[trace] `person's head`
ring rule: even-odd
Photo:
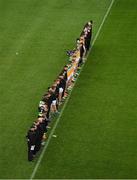
[[[77,37],[76,42],[79,43],[80,39],[78,38]]]
[[[57,83],[53,84],[52,88],[55,92],[56,86],[57,84],[55,84]]]
[[[44,110],[46,113],[48,110],[48,105],[45,105]]]
[[[48,92],[47,92],[42,96],[45,97],[48,95]]]
[[[54,85],[52,85],[52,86],[49,90],[50,93],[53,93],[55,90],[56,86]]]
[[[88,27],[85,27],[83,31],[84,31],[84,35],[86,31],[87,32]]]
[[[57,79],[56,83],[57,83],[58,86],[60,82],[60,79]]]
[[[62,75],[60,76],[59,77],[60,80],[64,78],[63,77]]]
[[[64,71],[67,71],[68,69],[68,67],[66,66],[64,66]]]
[[[72,59],[77,59],[75,58],[77,57],[75,53],[72,57]]]
[[[45,100],[50,97],[51,93],[50,95],[49,90],[46,96],[44,96],[45,98]]]
[[[35,126],[39,125],[39,123],[38,118],[35,122],[34,120]]]
[[[51,87],[48,92],[49,92],[50,96],[53,92],[53,89]]]
[[[39,124],[40,123],[43,121],[43,117],[39,117],[38,120]]]
[[[91,19],[88,23],[89,27],[90,26],[94,23],[93,22]]]
[[[80,37],[80,42],[84,40],[84,35]]]
[[[80,48],[83,44],[83,41],[80,41]]]
[[[43,102],[44,100],[45,104],[47,99],[46,96],[43,96],[42,99]]]
[[[30,130],[34,132],[36,129],[36,125],[32,125],[34,126],[31,126]]]
[[[46,112],[44,112],[42,116],[43,119],[47,118],[46,117]]]
[[[76,57],[73,57],[72,60],[73,63],[76,59]]]

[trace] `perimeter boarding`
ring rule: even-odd
[[[69,61],[67,65],[63,68],[59,75],[53,83],[51,87],[48,87],[48,89],[44,95],[39,103],[38,110],[38,116],[28,131],[26,136],[28,145],[28,161],[32,161],[33,160],[35,156],[41,148],[41,146],[45,144],[47,137],[47,132],[50,127],[49,125],[54,118],[59,115],[59,109],[61,109],[61,105],[65,100],[69,94],[70,90],[71,90],[76,79],[79,74],[79,70],[80,70],[82,65],[85,61],[85,57],[89,50],[92,36],[92,26],[93,22],[89,20],[85,25],[81,33],[79,38],[76,39],[76,46],[73,50],[69,51],[67,51],[67,55],[69,56]]]

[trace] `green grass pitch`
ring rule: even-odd
[[[137,112],[137,53],[136,49],[137,39],[137,15],[136,11],[137,7],[137,0],[115,0],[111,10],[94,45],[81,74],[73,90],[72,94],[55,131],[57,138],[52,138],[34,177],[39,179],[44,178],[74,179],[81,178],[137,178]],[[73,48],[75,44],[75,40],[79,35],[85,22],[92,19],[94,22],[94,35],[95,35],[112,0],[6,0],[0,0],[0,179],[29,179],[38,160],[37,158],[33,163],[27,162],[27,149],[25,135],[28,128],[36,117],[38,103],[42,95],[57,76],[64,64],[68,63],[65,51]]]

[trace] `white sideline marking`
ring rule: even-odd
[[[50,134],[44,147],[38,160],[30,177],[30,180],[32,180],[34,178],[40,164],[43,157],[48,146],[50,141],[57,126],[63,113],[66,106],[69,100],[74,87],[76,83],[78,78],[77,78],[75,82],[74,81],[74,85],[67,99],[64,104],[60,114],[53,127]],[[108,15],[115,0],[112,0],[104,16],[102,21],[96,34],[94,38],[92,43],[92,47],[91,48],[92,48],[101,30],[102,26],[103,26],[106,19]],[[85,64],[86,63],[84,63],[81,69],[80,74],[82,70]],[[90,50],[86,58],[86,60],[91,50],[90,48]]]

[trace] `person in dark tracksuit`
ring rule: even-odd
[[[86,38],[85,36],[86,43],[86,47],[87,51],[88,51],[91,45],[89,44],[91,44],[92,32],[93,21],[89,21],[85,26],[86,32]]]
[[[87,52],[89,50],[91,41],[92,34],[91,27],[89,27],[87,31],[86,39],[87,41]]]
[[[59,77],[60,81],[59,86],[59,104],[62,100],[62,99],[64,96],[66,85],[66,81],[63,75],[62,75],[60,76]]]
[[[67,79],[68,81],[67,73],[68,67],[66,66],[64,66],[64,68],[62,72],[63,80],[64,87],[63,90],[62,97],[64,97],[67,86]]]
[[[39,119],[40,119],[39,117],[37,124],[36,122],[37,130],[36,135],[37,133],[36,138],[36,143],[34,151],[34,155],[35,154],[40,150],[41,146],[42,139],[44,132],[43,127]]]
[[[85,50],[84,49],[84,45],[82,41],[80,44],[80,57],[78,66],[81,66],[83,62],[83,58]]]
[[[57,111],[59,108],[59,86],[60,82],[59,79],[57,79],[56,84],[55,94],[56,96],[57,102],[56,107],[57,105]]]
[[[31,128],[28,132],[26,138],[27,136],[28,148],[28,161],[32,161],[34,156],[34,150],[36,142],[36,127],[35,126],[31,127]]]

